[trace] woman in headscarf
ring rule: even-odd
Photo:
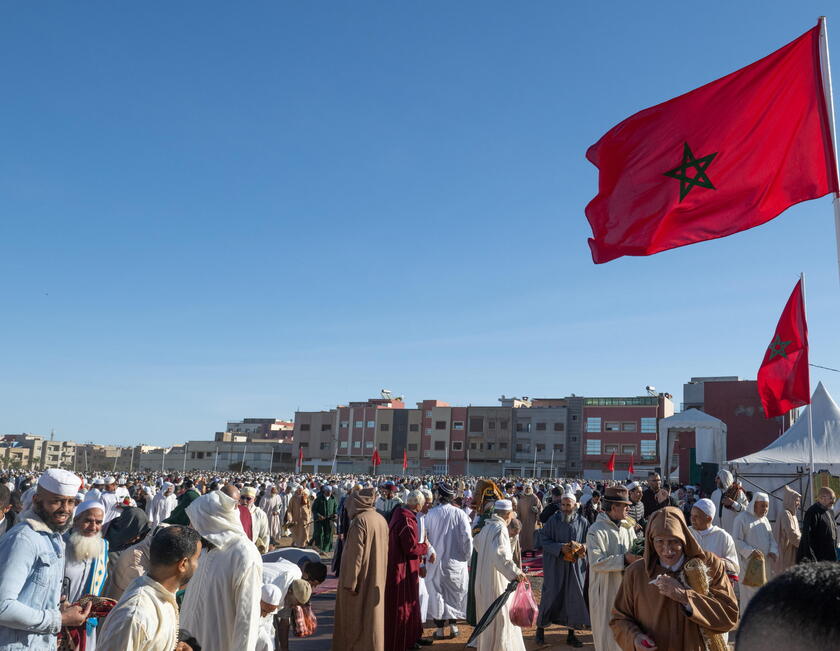
[[[777,543],[779,552],[774,568],[774,573],[777,575],[796,564],[797,551],[801,540],[801,533],[797,516],[797,512],[801,503],[801,495],[785,484],[783,500],[784,511],[780,513],[773,525],[773,535]]]
[[[746,511],[742,513],[735,519],[733,537],[740,559],[741,570],[739,579],[740,587],[741,612],[745,611],[750,600],[762,586],[746,586],[743,581],[751,558],[757,556],[756,552],[760,551],[767,581],[773,577],[773,568],[778,555],[778,548],[772,532],[770,523],[766,516],[769,509],[769,498],[767,494],[762,492],[755,492]]]
[[[632,563],[626,570],[622,584],[616,597],[610,624],[615,639],[623,650],[628,651],[644,648],[665,650],[703,651],[707,649],[706,637],[731,631],[738,622],[738,605],[722,560],[701,548],[691,533],[679,508],[666,506],[651,514],[646,533],[646,542],[643,560]],[[690,588],[686,563],[697,564],[697,559],[708,580],[708,589],[704,592]]]

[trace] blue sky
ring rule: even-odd
[[[831,4],[772,2],[643,3],[353,2],[6,3],[0,20],[0,134],[0,267],[4,313],[0,433],[33,432],[81,441],[166,443],[212,436],[225,422],[247,416],[290,417],[296,408],[317,410],[375,395],[384,386],[412,401],[435,397],[456,404],[494,404],[499,395],[638,395],[649,383],[682,399],[682,384],[694,375],[739,375],[753,379],[780,312],[801,270],[807,273],[812,362],[840,369],[837,341],[840,294],[830,198],[798,205],[764,226],[728,238],[646,257],[592,265],[583,208],[597,191],[596,169],[584,159],[585,149],[622,118],[744,66],[809,30]],[[828,16],[837,71],[840,67],[840,21]],[[840,387],[836,374],[813,369],[812,381]]]

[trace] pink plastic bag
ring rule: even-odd
[[[534,599],[529,581],[526,580],[518,584],[513,597],[513,602],[509,611],[511,623],[516,626],[523,627],[532,627],[536,625],[538,614],[538,607]]]

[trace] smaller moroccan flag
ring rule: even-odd
[[[606,466],[606,470],[610,472],[614,472],[615,467],[615,463],[616,453],[612,453],[612,454]]]
[[[406,450],[404,448],[403,468],[404,472],[406,470],[408,465],[407,454]]]
[[[631,452],[631,456],[628,468],[628,474],[631,475],[635,474],[635,470],[633,460],[634,462],[634,456]]]
[[[757,376],[758,390],[766,418],[770,418],[782,415],[793,409],[810,403],[810,388],[807,326],[802,283],[801,279],[796,285],[782,313],[771,341],[766,351]]]
[[[372,463],[374,467],[381,465],[381,458],[379,454],[377,449],[374,449],[374,451],[372,457]]]

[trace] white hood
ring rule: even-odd
[[[213,491],[194,500],[186,509],[192,527],[205,539],[221,550],[235,540],[245,535],[240,519],[236,501],[220,491]]]

